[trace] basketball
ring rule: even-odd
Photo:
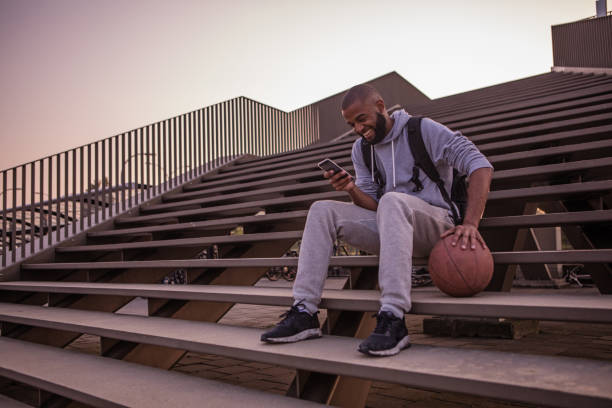
[[[440,290],[448,295],[456,297],[463,297],[472,296],[482,291],[488,286],[493,274],[493,259],[490,251],[477,244],[475,251],[470,248],[461,250],[459,243],[455,246],[451,245],[453,234],[439,241],[432,250],[428,262],[430,275],[434,283]]]

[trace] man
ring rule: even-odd
[[[411,307],[410,293],[411,287],[412,256],[427,256],[440,237],[453,236],[451,245],[458,245],[465,250],[474,250],[478,244],[484,248],[485,244],[477,229],[485,206],[492,175],[492,166],[467,138],[430,119],[422,119],[421,131],[425,146],[449,192],[455,168],[469,177],[467,208],[462,225],[454,226],[449,206],[443,198],[437,185],[424,174],[413,174],[414,160],[410,150],[406,125],[411,115],[402,110],[389,115],[381,95],[370,85],[359,85],[349,90],[342,101],[342,114],[346,121],[361,137],[353,144],[352,157],[356,175],[356,181],[344,171],[339,174],[323,173],[336,190],[348,192],[353,202],[319,201],[312,205],[307,218],[300,251],[297,276],[293,288],[294,304],[279,324],[261,336],[262,341],[273,343],[292,342],[321,336],[317,314],[334,240],[341,239],[353,246],[366,251],[379,254],[379,283],[381,294],[376,330],[358,346],[361,353],[378,356],[393,355],[410,344],[403,316]],[[377,185],[373,171],[369,171],[365,163],[361,146],[365,141],[368,147],[372,164],[375,160],[385,186]],[[417,177],[424,189],[417,191],[413,177]],[[383,193],[379,200],[377,192],[382,186]]]

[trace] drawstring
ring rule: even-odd
[[[374,177],[374,158],[373,145],[371,145],[371,159],[370,163],[372,163],[371,168],[371,176],[373,184],[375,182]]]
[[[395,191],[396,185],[396,181],[395,162],[394,146],[394,142],[393,140],[391,141],[392,147],[392,162],[393,180],[393,188]]]

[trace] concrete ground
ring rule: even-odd
[[[539,333],[531,334],[516,340],[460,337],[456,338],[431,336],[423,333],[422,321],[428,316],[407,315],[406,320],[412,343],[471,349],[493,350],[542,355],[553,355],[612,360],[612,325],[557,322],[540,322]],[[201,377],[280,394],[285,394],[295,375],[294,369],[268,364],[245,361],[207,354],[188,353],[174,366],[173,370]],[[373,382],[366,405],[371,408],[415,407],[489,408],[533,407],[529,405],[494,400],[462,394],[416,389],[389,383]],[[220,320],[222,324],[261,328],[267,328],[278,322],[279,316],[288,308],[282,307],[237,304]],[[84,335],[71,344],[70,348],[92,353],[99,353],[99,337]],[[144,299],[137,299],[121,311],[125,313],[144,314],[147,308]],[[561,291],[596,296],[596,289],[582,289],[513,289],[513,291]],[[13,384],[0,384],[0,392],[17,398],[19,394]],[[288,287],[290,283],[282,280],[275,282],[262,279],[257,286]],[[330,278],[325,285],[329,288],[340,288],[345,282],[340,278]],[[325,321],[326,314],[323,309],[319,317],[321,322]]]

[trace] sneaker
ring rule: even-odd
[[[404,318],[397,318],[391,312],[381,311],[376,315],[377,319],[377,325],[373,333],[359,345],[358,351],[367,354],[377,356],[389,356],[397,354],[403,349],[410,346],[410,341],[407,329],[405,325]]]
[[[300,311],[296,305],[285,313],[281,315],[284,319],[278,323],[275,327],[261,335],[261,341],[269,343],[286,343],[295,342],[312,338],[317,338],[322,336],[318,318],[318,312],[312,315],[305,311]]]

